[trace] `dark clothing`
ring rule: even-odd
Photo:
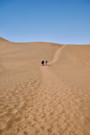
[[[41,64],[44,65],[44,59],[42,62],[41,60]]]

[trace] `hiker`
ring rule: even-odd
[[[42,60],[41,63],[44,67],[44,60]]]
[[[46,59],[45,62],[46,66],[48,62]]]

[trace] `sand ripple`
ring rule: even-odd
[[[1,73],[1,77],[0,81],[2,89],[0,91],[0,135],[90,135],[89,124],[88,124],[90,119],[89,114],[85,114],[81,109],[82,104],[86,104],[86,102],[89,96],[88,96],[87,92],[83,91],[80,88],[72,86],[68,86],[65,81],[61,81],[59,77],[50,69],[50,65],[48,66],[40,67],[41,75],[40,79],[34,70],[32,77],[28,70],[28,72],[23,71],[23,76],[20,74],[18,74],[22,71],[17,72],[16,71],[9,72],[5,70],[5,72]],[[64,48],[63,45],[55,54],[54,58],[53,59],[49,64],[53,64],[57,61],[59,56]],[[87,105],[86,106],[85,111],[89,112],[88,111],[88,109]],[[12,81],[12,76],[14,76],[14,80],[15,82]],[[3,64],[2,66],[2,71],[3,69]],[[5,87],[4,84],[4,80],[5,82]],[[10,77],[9,79],[7,78]],[[22,80],[17,80],[20,79]]]

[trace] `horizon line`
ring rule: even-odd
[[[67,45],[90,45],[90,44],[73,44],[71,43],[65,44],[53,42],[43,41],[33,41],[29,42],[31,41],[26,41],[22,42],[20,41],[18,42],[9,40],[5,38],[1,37],[0,36],[1,39],[6,40],[13,43],[49,43],[54,44]]]

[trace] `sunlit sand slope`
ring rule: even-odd
[[[13,43],[6,40],[0,37],[0,135],[90,135],[90,112],[89,108],[90,104],[89,105],[90,98],[89,100],[90,90],[89,92],[90,84],[90,46],[77,46],[61,45],[50,43],[37,42],[29,43]],[[48,66],[41,66],[41,60],[46,59],[49,61]]]

